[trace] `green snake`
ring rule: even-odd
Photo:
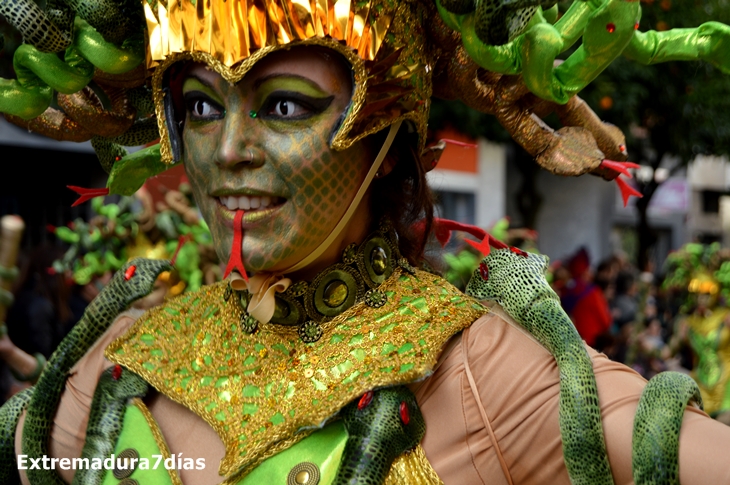
[[[349,435],[334,484],[339,485],[378,485],[384,483],[393,462],[399,455],[416,447],[420,442],[425,432],[425,423],[412,392],[403,385],[369,392],[342,409],[340,413]]]
[[[94,458],[105,459],[113,454],[117,440],[121,432],[124,413],[129,400],[135,397],[143,398],[147,391],[149,386],[142,378],[132,372],[118,366],[106,370],[101,376],[95,392],[91,407],[84,446],[81,457],[88,458],[91,463]],[[98,485],[102,483],[106,470],[101,469],[81,468],[75,474],[72,485]]]
[[[621,55],[646,65],[674,60],[704,60],[713,64],[726,73],[730,73],[730,27],[718,22],[707,22],[694,29],[672,29],[660,32],[654,31],[642,32],[638,30],[641,17],[640,2],[621,0],[575,0],[558,20],[555,7],[542,11],[556,2],[546,0],[435,0],[440,14],[450,28],[460,33],[464,47],[471,59],[484,69],[497,73],[523,76],[525,84],[534,95],[563,105],[591,82],[612,62]],[[554,64],[556,58],[576,44],[580,45],[559,66]]]
[[[142,88],[123,94],[136,109],[135,123],[116,136],[107,134],[113,118],[120,115],[119,109],[109,107],[107,98],[119,95],[114,92],[114,75],[130,72],[142,63],[144,58],[144,21],[142,5],[138,0],[48,0],[45,11],[29,0],[0,0],[0,14],[22,34],[26,43],[16,50],[12,61],[18,77],[14,80],[0,79],[0,112],[5,113],[9,121],[25,128],[56,139],[79,141],[92,140],[92,144],[105,170],[109,172],[113,163],[128,154],[122,146],[139,146],[155,140],[159,137],[151,106],[151,92],[144,93],[147,98],[144,103],[136,102]],[[52,105],[55,92],[59,93],[59,101],[75,96],[87,110],[86,115],[79,117],[71,114],[65,106],[62,111]],[[93,79],[98,81],[95,92],[85,88]],[[101,112],[95,112],[97,102],[103,106]],[[64,53],[62,58],[58,56],[59,51]],[[142,103],[147,107],[139,109]],[[137,85],[144,80],[140,77]],[[83,89],[84,93],[75,94]]]
[[[651,379],[642,393],[635,419],[633,434],[633,446],[634,452],[632,461],[633,475],[636,483],[664,484],[679,484],[678,452],[679,444],[678,440],[683,414],[687,404],[693,401],[702,409],[702,400],[698,386],[692,378],[684,374],[673,372],[664,372]]]
[[[19,477],[16,464],[15,443],[15,431],[17,427],[20,416],[30,400],[33,392],[33,388],[28,388],[12,396],[0,409],[0,483],[5,484],[12,484],[19,483]]]
[[[507,313],[530,332],[555,358],[560,374],[559,420],[566,467],[572,484],[612,484],[613,480],[606,452],[596,383],[590,358],[580,337],[545,277],[549,259],[543,255],[531,254],[515,248],[491,249],[475,271],[466,288],[466,293],[480,300],[493,300],[502,306]],[[662,373],[650,381],[641,397],[634,425],[633,453],[634,461],[634,479],[637,484],[678,484],[678,434],[684,410],[688,401],[693,399],[701,405],[698,388],[692,379],[677,373]],[[673,470],[673,473],[662,473],[658,470]],[[663,479],[654,480],[661,473]]]
[[[544,256],[527,253],[519,250],[495,249],[483,260],[466,287],[467,294],[481,300],[494,300],[502,306],[506,312],[525,327],[555,357],[560,373],[559,419],[566,465],[573,484],[613,484],[610,467],[607,457],[592,363],[580,336],[560,305],[558,298],[543,276],[548,266],[548,259]]]
[[[37,458],[48,454],[48,442],[51,425],[66,378],[70,369],[108,328],[118,315],[136,300],[150,293],[159,273],[173,268],[168,260],[152,260],[137,258],[128,263],[112,277],[110,282],[91,303],[78,323],[61,343],[49,360],[34,389],[33,394],[27,406],[22,439],[23,454]],[[64,481],[52,470],[44,470],[30,469],[26,471],[30,482],[35,485],[62,485]]]

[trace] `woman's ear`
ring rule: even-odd
[[[380,167],[376,173],[376,178],[382,178],[388,175],[395,167],[397,162],[396,158],[388,154],[383,161]]]
[[[441,140],[437,143],[429,147],[425,148],[421,155],[422,162],[426,173],[436,167],[440,158],[444,151],[447,143],[443,140]]]

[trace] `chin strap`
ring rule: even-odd
[[[231,283],[232,288],[239,291],[246,289],[252,294],[247,310],[249,314],[262,323],[267,323],[272,318],[275,308],[275,293],[285,291],[291,283],[291,280],[281,275],[305,268],[319,258],[332,244],[349,222],[384,160],[402,123],[400,121],[391,125],[385,141],[358,191],[338,223],[325,240],[323,240],[315,250],[299,262],[284,271],[273,273],[260,272],[248,280],[238,275],[234,271]],[[238,249],[239,255],[242,248],[239,242]],[[237,250],[235,241],[233,251]]]

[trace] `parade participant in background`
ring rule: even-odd
[[[727,307],[727,299],[730,295],[730,253],[716,244],[707,246],[695,243],[686,245],[681,249],[670,254],[666,263],[668,273],[663,286],[684,299],[684,304],[681,308],[676,331],[671,345],[676,351],[684,339],[690,346],[694,355],[692,375],[699,385],[706,411],[724,422],[730,422],[730,328],[730,311]]]
[[[607,302],[602,289],[597,285],[593,283],[590,268],[590,258],[586,249],[581,247],[569,260],[565,265],[570,273],[571,278],[568,284],[560,291],[561,304],[575,325],[578,332],[589,346],[595,346],[597,337],[608,332],[612,321]]]
[[[557,8],[448,2],[260,2],[184,1],[117,5],[113,2],[81,4],[65,62],[27,49],[15,55],[43,80],[5,85],[19,95],[0,109],[33,121],[17,123],[60,136],[46,111],[50,83],[70,93],[88,83],[92,58],[101,71],[124,72],[146,59],[155,109],[144,104],[145,88],[137,87],[126,99],[139,109],[117,125],[108,120],[106,136],[88,119],[113,120],[112,112],[74,112],[94,90],[58,97],[64,120],[86,130],[110,175],[107,190],[78,191],[84,196],[135,191],[145,178],[181,161],[229,279],[168,301],[143,315],[119,312],[150,290],[160,272],[171,269],[166,262],[138,259],[123,265],[63,345],[34,388],[10,403],[0,416],[13,443],[0,445],[6,455],[102,458],[109,455],[179,457],[177,469],[21,470],[22,483],[99,483],[121,478],[156,483],[467,483],[627,483],[632,481],[631,431],[638,405],[635,479],[639,483],[665,471],[686,484],[720,482],[729,474],[722,444],[730,444],[730,431],[691,406],[682,419],[686,402],[699,400],[692,383],[671,378],[653,381],[641,403],[644,379],[584,347],[544,279],[545,259],[491,240],[481,231],[434,219],[425,174],[437,161],[425,138],[431,89],[495,114],[542,165],[562,174],[596,173],[612,179],[627,166],[605,158],[623,159],[622,137],[573,96],[621,52],[643,62],[703,58],[727,68],[726,43],[730,29],[716,22],[685,32],[639,33],[640,3],[611,0],[596,5],[577,1],[556,24]],[[466,288],[475,298],[497,300],[489,309],[421,268],[425,243],[433,228],[440,241],[458,226],[478,234],[485,257]],[[71,39],[54,4],[47,15],[28,1],[21,9],[3,9],[38,47],[53,50]],[[111,84],[141,86],[144,67],[125,75],[95,74],[95,85],[107,85],[112,107],[123,112],[122,95]],[[673,429],[683,420],[681,450],[675,433],[654,424],[656,406],[675,409]],[[150,120],[157,122],[161,144],[127,156],[114,143],[151,142]],[[555,133],[532,114],[556,110],[568,126]],[[556,55],[583,36],[583,45],[559,67],[552,66]],[[76,77],[46,73],[37,60],[81,71]],[[645,438],[666,444],[660,467]],[[24,23],[32,14],[46,30],[40,32]],[[11,458],[2,473],[18,472]],[[95,48],[106,49],[104,58],[92,55]],[[145,55],[136,47],[146,39]]]

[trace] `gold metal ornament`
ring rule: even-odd
[[[287,485],[317,485],[320,480],[320,472],[318,467],[314,463],[308,462],[302,462],[293,467],[287,477]]]

